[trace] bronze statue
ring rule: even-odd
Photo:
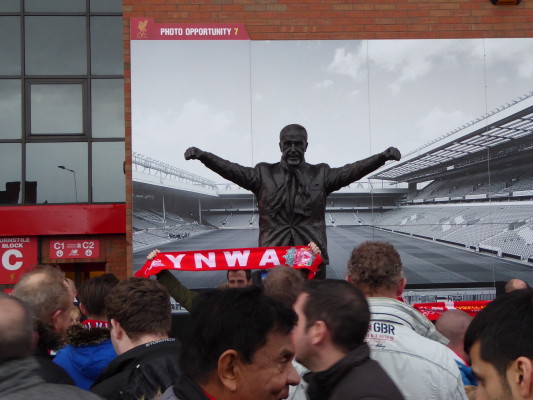
[[[325,279],[328,260],[325,215],[326,199],[329,194],[365,176],[383,165],[388,160],[399,160],[401,155],[398,149],[391,147],[383,152],[339,168],[332,168],[326,164],[311,165],[305,162],[304,155],[308,145],[306,128],[297,124],[291,124],[281,129],[279,146],[282,153],[280,162],[272,164],[259,162],[255,167],[245,167],[194,147],[187,149],[184,155],[186,160],[198,159],[207,167],[226,179],[254,193],[258,201],[259,219],[259,247],[276,246],[306,245],[313,240],[322,251],[323,261],[316,276],[320,279]]]

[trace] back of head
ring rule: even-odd
[[[171,325],[171,313],[170,298],[166,289],[156,281],[144,278],[133,277],[120,282],[114,288],[109,294],[106,299],[107,314],[108,320],[114,319],[119,322],[126,333],[133,340],[137,340],[141,335],[150,334],[168,335]]]
[[[505,292],[507,293],[516,290],[520,290],[530,288],[529,284],[522,280],[518,279],[510,279],[505,285]]]
[[[302,289],[305,280],[300,272],[292,268],[285,266],[280,266],[270,269],[268,273],[262,282],[265,295],[278,301],[287,307],[291,308],[295,302]]]
[[[307,328],[311,326],[317,321],[324,321],[329,331],[334,345],[346,352],[353,350],[363,342],[367,332],[370,319],[370,313],[367,300],[361,291],[347,282],[339,280],[312,280],[305,283],[302,292],[308,294],[303,310],[306,318]]]
[[[23,300],[31,307],[36,319],[45,323],[49,322],[55,311],[60,310],[69,310],[72,304],[73,299],[64,275],[59,269],[51,266],[42,265],[36,267],[36,269],[24,275],[15,286],[13,291],[13,295]]]
[[[83,282],[78,291],[78,298],[80,302],[84,307],[87,313],[92,316],[106,316],[106,297],[119,282],[118,278],[113,273],[107,273]]]
[[[395,248],[389,243],[376,241],[368,241],[353,250],[347,268],[347,279],[354,285],[359,288],[368,296],[377,296],[384,292],[388,292],[396,289],[403,277],[403,266],[399,255]]]
[[[498,297],[486,306],[472,321],[466,333],[464,343],[464,349],[468,354],[475,342],[480,341],[480,355],[483,360],[493,365],[500,374],[505,374],[508,364],[522,355],[533,360],[533,312],[533,289],[514,291]]]
[[[435,326],[438,331],[449,340],[448,347],[453,349],[456,345],[462,348],[465,334],[473,318],[467,313],[463,311],[455,309],[451,309],[443,313],[436,322]]]
[[[217,370],[218,359],[226,351],[232,349],[236,351],[244,362],[248,364],[252,362],[254,353],[267,342],[267,336],[271,333],[289,334],[296,322],[296,316],[293,310],[285,307],[277,301],[263,295],[261,289],[257,287],[248,287],[239,289],[211,290],[201,293],[197,298],[191,312],[191,321],[186,339],[182,348],[181,361],[183,371],[197,382],[205,383],[213,371]]]
[[[31,354],[31,350],[33,331],[33,318],[30,308],[20,299],[0,293],[0,365],[5,362],[26,357]]]

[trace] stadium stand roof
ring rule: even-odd
[[[134,180],[143,181],[136,172],[138,172],[147,176],[155,176],[198,187],[201,187],[215,192],[218,190],[215,182],[165,163],[155,159],[146,156],[136,152],[133,152],[132,157],[132,167],[134,174]],[[147,182],[151,184],[155,182]]]
[[[520,151],[533,149],[533,91],[523,96],[437,138],[404,155],[404,161],[396,163],[391,167],[386,166],[369,178],[400,182],[420,181],[427,177],[448,171],[461,165],[461,160],[465,165],[465,160],[479,154],[484,154],[484,160],[493,159],[491,149],[499,149],[511,145],[521,145]]]

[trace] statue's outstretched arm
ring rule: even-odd
[[[362,160],[349,164],[339,168],[330,168],[328,175],[327,192],[328,194],[352,183],[360,179],[384,165],[387,160],[395,160],[397,161],[401,159],[401,153],[396,147],[390,147],[382,152],[374,155]]]
[[[200,160],[204,165],[224,178],[242,187],[255,193],[259,187],[259,179],[254,168],[242,166],[238,164],[224,159],[212,153],[204,151],[195,147],[191,147],[185,151],[184,156],[186,160]]]

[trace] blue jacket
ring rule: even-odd
[[[109,334],[109,330],[104,328],[96,328],[88,329],[77,325],[70,328],[68,334],[70,343],[61,349],[54,358],[54,362],[64,368],[72,378],[77,386],[83,389],[88,390],[104,369],[117,355],[113,347]]]

